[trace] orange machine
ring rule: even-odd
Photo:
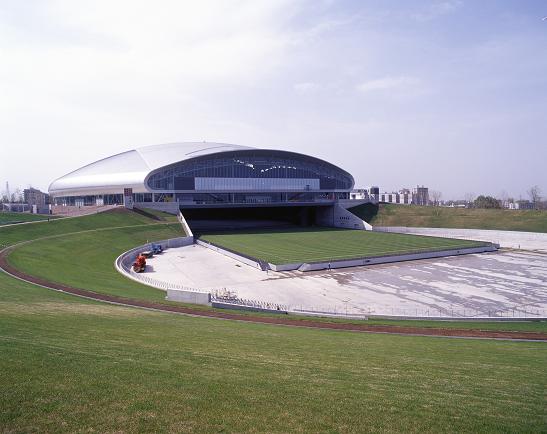
[[[141,253],[140,253],[133,264],[133,270],[138,273],[145,271],[146,265],[146,257]]]

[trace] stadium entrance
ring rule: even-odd
[[[265,206],[243,207],[181,208],[181,211],[193,231],[197,232],[204,231],[250,229],[248,228],[276,228],[295,225],[307,227],[317,225],[318,208],[323,207],[317,206]]]

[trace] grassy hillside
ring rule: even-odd
[[[370,220],[370,224],[380,226],[438,227],[451,228],[490,229],[518,231],[547,232],[547,211],[523,210],[472,209],[394,205],[381,205],[378,214]]]
[[[46,215],[25,213],[5,212],[0,212],[0,226],[3,225],[17,223],[27,222],[40,221],[47,220],[48,218],[53,219],[58,217]]]
[[[545,428],[544,393],[547,387],[547,346],[543,343],[493,341],[393,336],[269,326],[172,315],[96,303],[31,286],[0,273],[0,426],[2,432],[344,432],[540,432]]]
[[[0,247],[10,245],[22,241],[61,235],[83,231],[95,230],[103,228],[108,228],[132,226],[153,224],[158,222],[133,212],[128,211],[124,209],[117,209],[106,212],[81,217],[46,221],[37,224],[0,227]]]
[[[136,213],[121,209],[82,217],[22,226],[0,228],[0,245],[8,245],[27,240],[36,240],[18,247],[10,254],[8,261],[17,268],[32,275],[38,276],[54,282],[114,295],[157,301],[163,301],[166,295],[163,291],[141,284],[126,278],[116,271],[113,264],[118,255],[136,246],[157,240],[179,237],[184,235],[180,224],[159,222]]]

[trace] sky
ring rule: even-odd
[[[385,192],[421,184],[442,192],[442,199],[462,198],[471,193],[526,198],[526,190],[537,184],[547,197],[547,19],[547,1],[505,0],[376,1],[292,0],[152,1],[0,0],[0,191],[8,180],[11,188],[32,186],[45,190],[52,180],[97,159],[145,145],[184,141],[209,141],[288,150],[313,155],[333,163],[354,174],[357,188],[376,184]]]

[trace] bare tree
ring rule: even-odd
[[[499,193],[498,198],[504,205],[508,200],[509,196],[506,190],[503,190]]]
[[[537,208],[539,203],[541,200],[541,190],[539,186],[535,185],[528,190],[527,193],[529,195],[530,199],[534,206],[534,208]]]
[[[475,193],[471,192],[467,192],[469,193],[465,193],[464,198],[467,204],[467,206],[472,206],[473,203],[476,196]]]
[[[13,203],[22,203],[23,201],[23,194],[20,189],[21,188],[16,188],[16,190],[12,193],[11,194],[10,201]]]
[[[439,191],[435,190],[431,190],[430,192],[429,190],[429,194],[434,206],[437,206],[439,203],[441,196],[442,198],[442,193]]]

